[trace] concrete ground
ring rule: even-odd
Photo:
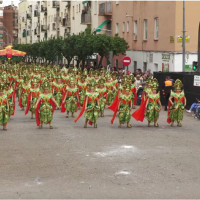
[[[151,127],[147,127],[147,122],[142,123],[131,120],[133,127],[130,129],[124,127],[119,130],[117,119],[113,125],[109,124],[113,112],[106,110],[105,117],[99,119],[97,129],[91,128],[83,129],[84,120],[84,116],[75,124],[72,118],[66,119],[64,114],[57,111],[54,116],[54,128],[52,131],[46,126],[41,130],[36,127],[35,120],[30,119],[30,114],[27,116],[17,108],[16,114],[9,123],[7,132],[0,130],[0,198],[26,198],[30,199],[37,198],[41,199],[60,198],[153,198],[178,198],[183,199],[200,198],[200,121],[195,119],[189,114],[185,112],[183,127],[170,127],[166,122],[166,112],[162,111],[159,122],[160,128]]]

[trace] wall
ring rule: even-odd
[[[197,52],[198,44],[198,31],[200,19],[200,11],[199,13],[200,7],[200,2],[198,1],[186,1],[185,6],[186,28],[186,35],[189,35],[190,37],[190,42],[188,43],[186,43],[186,51],[193,52]],[[176,38],[178,35],[182,35],[182,27],[183,21],[182,23],[183,15],[183,4],[181,1],[177,1],[176,4]],[[179,52],[182,51],[182,44],[177,42],[176,41],[175,51]]]

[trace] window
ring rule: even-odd
[[[144,19],[144,40],[147,40],[148,34],[147,30],[148,26],[148,22],[147,19]]]
[[[158,40],[159,36],[159,20],[160,19],[156,18],[154,20],[154,39],[157,40]]]
[[[125,30],[125,22],[123,22],[122,27],[122,31],[124,34]]]
[[[154,71],[157,72],[158,72],[158,63],[154,63]]]
[[[134,40],[137,40],[137,35],[138,29],[137,25],[137,21],[138,20],[134,21]]]
[[[72,19],[73,21],[75,19],[74,15],[75,17],[75,10],[73,5],[73,15]]]
[[[127,33],[129,33],[129,22],[127,22]]]
[[[146,72],[147,70],[147,62],[144,62],[143,65],[143,72]]]
[[[119,25],[120,24],[116,23],[116,32],[114,33],[119,34]]]
[[[134,61],[134,73],[137,69],[137,61]]]

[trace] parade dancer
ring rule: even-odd
[[[169,98],[168,113],[168,117],[167,122],[172,124],[170,125],[173,126],[175,121],[176,123],[177,121],[177,126],[180,127],[182,126],[181,122],[183,119],[183,114],[186,104],[186,100],[184,92],[183,88],[182,90],[183,85],[181,81],[182,80],[177,79],[174,85],[174,91],[171,91],[170,97]]]
[[[115,105],[114,113],[113,117],[111,121],[111,124],[113,124],[113,123],[118,111],[119,124],[119,128],[121,128],[121,125],[126,123],[128,128],[130,128],[133,126],[130,123],[131,116],[132,100],[133,96],[131,90],[131,85],[128,83],[126,83],[123,87],[123,89],[119,96],[118,100]]]
[[[4,91],[4,84],[1,83],[0,86],[0,125],[4,126],[3,127],[3,130],[7,130],[7,124],[10,118],[9,111],[9,104],[7,98],[7,96]]]
[[[35,105],[38,99],[41,92],[40,91],[39,84],[40,86],[39,81],[37,78],[33,78],[35,79],[32,79],[31,84],[32,85],[30,91],[29,95],[28,96],[27,105],[25,113],[26,116],[28,113],[30,109],[31,112],[31,118],[32,120],[35,113]]]
[[[85,97],[87,86],[87,81],[86,80],[87,76],[83,74],[80,76],[79,82],[78,80],[78,84],[79,94],[80,106],[83,106],[83,104]]]
[[[157,79],[154,78],[152,82],[152,92],[148,94],[147,99],[148,97],[146,104],[145,116],[148,121],[148,125],[150,128],[150,123],[153,122],[155,127],[159,127],[158,121],[157,123],[159,117],[159,113],[161,109],[160,94],[160,92],[157,92],[158,87],[158,83]]]
[[[99,103],[99,93],[95,90],[96,84],[96,83],[95,79],[91,79],[89,83],[88,82],[89,91],[86,92],[86,95],[82,109],[79,115],[76,119],[75,122],[79,121],[78,120],[82,115],[85,111],[85,121],[84,128],[88,128],[87,127],[88,121],[90,125],[93,125],[94,123],[94,128],[97,128],[97,121],[99,114],[100,110]]]
[[[45,81],[43,84],[43,92],[44,93],[40,94],[35,106],[35,112],[36,122],[40,129],[41,128],[43,127],[43,124],[49,124],[50,129],[53,129],[52,121],[53,119],[53,115],[55,108],[55,106],[59,107],[59,106],[55,100],[51,91],[51,87],[49,83],[50,82]]]
[[[57,75],[56,79],[56,83],[54,80],[53,85],[53,94],[56,101],[59,106],[61,106],[63,94],[64,94],[64,84],[62,83],[62,79],[61,75]]]
[[[64,95],[63,93],[63,96],[61,112],[65,112],[67,110],[66,118],[70,117],[69,116],[70,111],[72,113],[72,117],[74,117],[74,113],[78,111],[77,110],[79,106],[79,96],[78,87],[76,85],[76,79],[72,76],[70,79],[69,84],[66,88],[66,91]]]
[[[9,116],[14,115],[15,113],[15,92],[13,88],[8,81],[6,84],[5,82],[5,90],[7,95],[9,106]]]
[[[106,104],[107,94],[107,90],[105,86],[105,80],[104,78],[100,78],[98,82],[98,86],[99,85],[97,90],[99,94],[99,100],[100,112],[100,116],[103,117],[104,117],[104,112]]]
[[[114,88],[116,86],[113,86],[113,82],[112,82],[110,73],[107,73],[106,76],[106,81],[105,85],[107,89],[107,100],[106,104],[109,106],[111,105],[113,101],[115,96],[114,97],[115,93]]]
[[[19,102],[21,95],[21,91],[22,85],[24,81],[22,72],[19,73],[19,78],[17,78],[16,83],[16,95],[18,99]]]
[[[137,102],[137,90],[135,84],[134,82],[133,84],[134,79],[134,75],[132,74],[131,73],[128,77],[128,79],[131,85],[131,90],[133,95],[132,102],[132,108],[135,109]]]
[[[29,95],[31,86],[30,81],[28,76],[25,76],[24,79],[24,83],[22,85],[21,89],[21,93],[20,97],[21,96],[20,98],[19,105],[22,110],[27,107],[28,93]]]

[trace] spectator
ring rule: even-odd
[[[165,107],[165,111],[167,111],[168,103],[170,95],[171,89],[172,91],[173,82],[169,76],[167,76],[162,87],[162,93],[164,97],[164,101],[165,99],[164,103]]]
[[[187,109],[186,112],[191,113],[193,111],[195,115],[196,113],[198,105],[199,107],[200,105],[200,100],[198,99],[197,98],[197,103],[193,103],[188,111]]]
[[[138,90],[140,84],[141,85],[143,81],[143,80],[141,76],[142,75],[137,74],[139,75],[136,75],[135,82],[136,89]]]

